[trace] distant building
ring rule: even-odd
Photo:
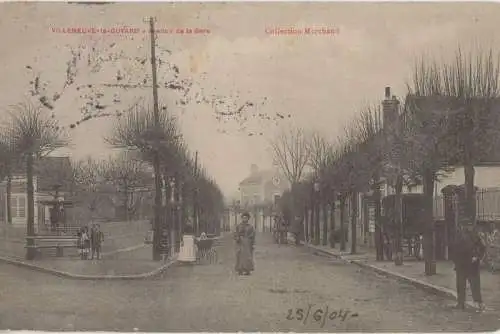
[[[91,220],[108,221],[143,218],[151,209],[151,187],[148,183],[144,187],[128,190],[128,213],[124,206],[124,193],[114,185],[105,183],[98,186],[95,193],[90,194],[91,198],[87,198],[87,193],[81,193],[77,191],[73,168],[69,157],[45,157],[36,161],[33,178],[34,188],[34,211],[35,231],[41,231],[50,227],[50,214],[52,205],[47,204],[56,199],[74,203],[73,207],[69,207],[64,210],[62,218],[63,223],[80,225],[89,223]],[[26,228],[27,216],[27,195],[26,188],[27,184],[25,166],[22,165],[12,173],[11,188],[11,209],[12,227]],[[0,220],[6,223],[8,219],[7,206],[7,181],[5,178],[0,184]],[[89,202],[93,202],[93,212],[89,212]]]
[[[246,206],[263,205],[273,203],[276,197],[281,195],[285,190],[289,188],[288,182],[286,180],[277,170],[259,170],[257,165],[253,164],[250,171],[250,175],[240,182],[239,186],[240,190],[240,202],[242,206]]]
[[[44,225],[50,225],[50,207],[40,203],[41,201],[54,200],[56,196],[60,200],[64,200],[69,193],[73,182],[73,173],[71,163],[69,157],[45,157],[38,160],[34,167],[34,174],[33,178],[34,188],[34,196],[35,206],[34,210],[35,230],[37,230]],[[27,216],[27,194],[26,190],[27,182],[25,170],[25,166],[21,166],[12,173],[11,188],[11,209],[12,225],[20,227],[26,226]],[[0,214],[4,221],[7,221],[7,180],[5,179],[0,184],[0,199],[2,204],[0,207]]]
[[[277,169],[259,170],[258,165],[252,164],[250,170],[250,174],[243,180],[239,183],[240,197],[240,208],[251,212],[255,225],[259,230],[264,228],[264,220],[267,212],[266,209],[270,207],[289,187],[289,183],[281,173]]]

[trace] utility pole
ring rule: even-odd
[[[401,116],[399,113],[399,100],[394,96],[391,97],[391,92],[390,87],[385,87],[385,98],[382,103],[384,116],[384,127],[388,132],[386,132],[390,140],[388,148],[389,148],[388,157],[390,165],[393,167],[395,174],[395,180],[394,184],[395,192],[393,208],[393,236],[395,240],[395,249],[396,253],[394,259],[395,265],[403,265],[403,250],[402,252],[403,236],[402,203],[402,194],[403,180],[401,160],[402,158],[402,128],[403,126]]]
[[[154,217],[153,232],[154,230],[153,241],[153,260],[157,261],[161,261],[160,248],[160,233],[162,221],[161,217],[162,209],[162,181],[160,173],[160,162],[158,149],[159,147],[159,135],[160,127],[159,116],[158,95],[157,74],[155,46],[155,37],[154,18],[150,16],[149,21],[150,29],[151,51],[152,78],[153,82],[154,124],[155,132],[154,133],[155,147],[153,159],[153,164],[155,179],[155,194]]]
[[[195,235],[198,235],[199,231],[198,212],[198,151],[196,151],[195,154],[194,178],[195,184],[194,183],[193,203],[193,220]]]

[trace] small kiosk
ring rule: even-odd
[[[192,226],[189,225],[185,227],[184,232],[182,243],[180,248],[180,252],[178,257],[178,261],[186,263],[196,263],[196,246],[194,232]]]
[[[58,200],[55,199],[51,200],[41,200],[37,202],[44,206],[49,206],[50,224],[50,229],[49,227],[50,232],[66,232],[66,222],[65,209],[68,208],[73,207],[73,202],[66,200]]]

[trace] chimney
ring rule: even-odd
[[[383,127],[389,127],[394,124],[394,121],[397,120],[398,114],[399,102],[394,94],[391,99],[391,87],[385,87],[385,98],[382,103],[383,119]]]

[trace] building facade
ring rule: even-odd
[[[252,214],[252,220],[255,227],[260,231],[271,227],[270,217],[272,206],[279,197],[289,188],[289,184],[282,174],[276,169],[259,170],[258,165],[252,164],[249,175],[239,183],[240,201],[240,209],[248,211]]]
[[[35,231],[38,231],[50,226],[50,206],[42,203],[46,201],[57,200],[64,200],[70,189],[70,185],[72,181],[72,169],[70,161],[68,157],[45,157],[35,162],[33,179],[34,193],[34,209]],[[25,170],[21,167],[12,173],[10,185],[11,198],[10,203],[11,222],[13,227],[25,228],[27,220],[27,180]],[[8,221],[8,198],[7,194],[8,182],[5,178],[0,184],[0,196],[1,200],[0,213],[2,219],[6,224]]]

